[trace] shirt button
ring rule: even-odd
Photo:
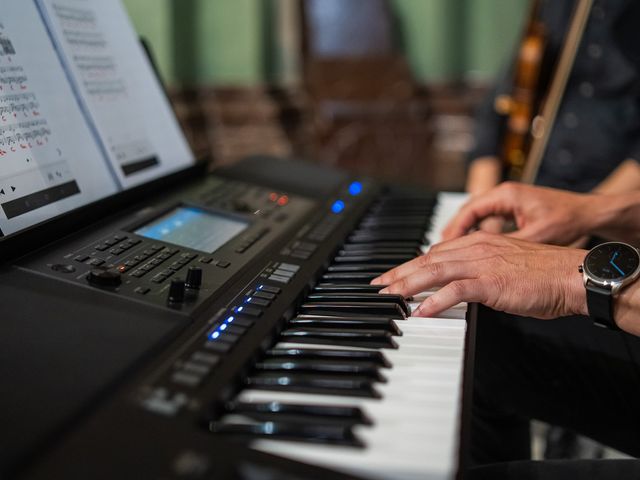
[[[587,51],[588,55],[592,58],[597,59],[601,57],[603,52],[601,46],[597,44],[589,44],[587,47]]]
[[[592,83],[588,82],[582,82],[579,86],[579,90],[580,94],[584,97],[589,98],[593,97],[594,93],[594,87]]]
[[[564,126],[570,129],[574,129],[578,126],[579,120],[578,122],[578,117],[573,113],[570,112],[565,114],[563,118],[563,122]]]
[[[567,166],[571,164],[573,160],[573,156],[571,152],[566,149],[562,149],[558,151],[557,156],[558,163],[562,166]]]

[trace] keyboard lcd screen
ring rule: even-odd
[[[190,248],[204,252],[212,253],[247,228],[250,223],[190,207],[179,207],[135,231],[138,235],[155,240],[159,240],[179,246]]]

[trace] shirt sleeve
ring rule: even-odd
[[[631,144],[631,146],[630,150],[625,159],[632,159],[639,163],[640,163],[640,136],[636,141]]]
[[[498,156],[500,152],[500,144],[503,132],[506,122],[506,117],[497,113],[494,106],[496,98],[500,95],[509,94],[512,81],[512,70],[510,62],[502,71],[499,75],[496,83],[483,100],[476,111],[475,118],[474,144],[467,157],[467,164],[478,158],[488,156]]]

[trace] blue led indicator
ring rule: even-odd
[[[253,297],[248,297],[245,301],[245,303],[247,303],[251,301]]]
[[[258,286],[256,290],[262,290],[264,286],[264,284],[263,286],[262,284]]]
[[[234,317],[232,316],[231,316],[226,319],[226,323],[232,323],[234,321]]]
[[[336,200],[333,204],[331,208],[332,212],[337,214],[341,213],[344,209],[345,207],[345,203],[341,200]]]
[[[223,324],[219,326],[219,330],[222,331],[223,331],[227,328],[227,324]]]
[[[239,306],[241,307],[237,307],[236,310],[237,312],[241,312],[243,310],[243,306]]]
[[[215,331],[211,333],[209,338],[212,340],[213,340],[217,339],[220,335],[220,333],[219,331]]]
[[[355,181],[350,184],[348,189],[349,193],[353,196],[355,196],[359,195],[362,191],[362,184],[359,182]]]

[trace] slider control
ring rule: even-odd
[[[199,289],[202,284],[202,269],[199,267],[193,266],[188,269],[185,283],[187,288],[192,289]]]

